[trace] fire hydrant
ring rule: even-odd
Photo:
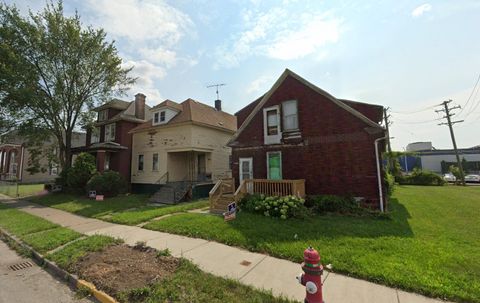
[[[323,273],[323,267],[320,263],[320,255],[316,250],[309,246],[304,252],[304,261],[301,265],[302,269],[304,272],[301,276],[297,277],[298,281],[304,286],[306,287],[306,296],[304,302],[307,303],[324,303],[323,299],[322,288],[322,282],[321,277]]]

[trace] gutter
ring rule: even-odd
[[[378,146],[378,142],[384,140],[388,138],[388,136],[384,136],[386,137],[377,138],[374,142],[375,148],[376,166],[377,170],[378,188],[380,201],[379,202],[380,210],[383,214],[384,212],[384,203],[381,176],[380,165],[379,160],[380,162],[379,155]]]

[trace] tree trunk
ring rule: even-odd
[[[71,150],[72,138],[72,130],[67,130],[65,133],[65,168],[70,168],[72,164],[72,154]]]

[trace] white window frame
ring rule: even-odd
[[[152,156],[152,171],[159,171],[159,154],[157,153],[153,153]],[[155,161],[155,154],[156,156],[156,164]]]
[[[58,164],[54,163],[52,163],[50,169],[50,175],[58,175]]]
[[[104,109],[106,110],[102,110],[98,112],[98,122],[107,120],[108,116],[108,109]]]
[[[283,131],[285,132],[298,131],[299,129],[298,109],[298,104],[297,100],[289,100],[282,102],[282,115]],[[286,127],[286,122],[285,122],[287,117],[286,117],[284,108],[284,104],[288,104],[289,103],[293,103],[295,104],[296,112],[295,116],[296,118],[296,128],[288,129]]]
[[[167,121],[167,110],[161,110],[153,113],[153,117],[152,124],[154,125],[165,124]],[[162,117],[162,113],[163,115],[163,120]]]
[[[138,154],[137,159],[137,171],[142,172],[144,171],[145,167],[145,159],[144,154]],[[140,169],[140,162],[142,162],[142,169]],[[142,161],[140,161],[140,156],[142,159]]]
[[[280,106],[276,105],[266,108],[263,109],[264,125],[264,144],[277,144],[281,143],[282,134],[281,127],[281,126]],[[277,114],[277,128],[278,130],[276,135],[268,135],[268,121],[267,112],[272,111],[272,110],[276,110]]]
[[[100,140],[100,128],[98,127],[94,127],[92,130],[91,134],[90,143],[98,143]]]
[[[283,179],[283,175],[282,158],[282,152],[280,151],[272,151],[266,153],[266,157],[267,175],[267,179],[270,179],[270,173],[269,160],[269,156],[272,154],[279,154],[280,158],[280,179],[278,180],[282,180]]]
[[[116,133],[116,123],[113,123],[105,125],[105,140],[103,141],[107,142],[111,141],[115,141]]]

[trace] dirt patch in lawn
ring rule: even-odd
[[[74,266],[74,270],[79,277],[93,283],[97,288],[106,292],[114,296],[123,291],[143,287],[160,281],[174,273],[179,265],[179,259],[171,256],[160,256],[157,250],[151,248],[139,247],[134,248],[126,245],[117,245],[109,247],[102,251],[90,253],[79,260]]]

